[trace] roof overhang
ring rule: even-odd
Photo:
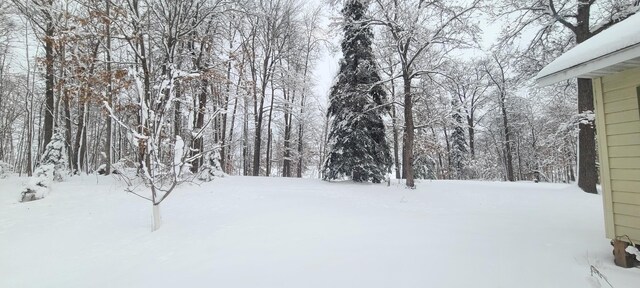
[[[556,72],[546,75],[538,75],[535,81],[537,85],[542,87],[573,78],[596,78],[616,73],[632,68],[640,67],[640,43],[635,44],[613,52]]]

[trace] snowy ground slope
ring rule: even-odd
[[[596,266],[616,288],[640,286],[640,269],[623,269],[613,266],[610,246],[604,236],[601,197],[580,192],[572,186],[547,184],[439,181],[419,183],[417,191],[405,189],[400,186],[326,182],[304,179],[229,177],[206,184],[181,186],[163,205],[163,223],[159,231],[150,232],[151,220],[149,203],[122,191],[122,185],[110,178],[89,176],[57,184],[46,199],[28,203],[17,203],[17,186],[26,179],[0,179],[0,287],[368,287],[591,287],[595,279],[589,277],[590,265]]]

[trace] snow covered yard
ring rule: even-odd
[[[573,186],[554,184],[435,181],[418,183],[418,190],[409,190],[400,185],[382,185],[326,182],[308,179],[229,177],[201,185],[183,185],[162,205],[163,227],[151,233],[150,203],[123,191],[123,186],[112,178],[87,176],[56,184],[48,198],[28,203],[18,203],[18,186],[27,179],[12,178],[0,180],[0,287],[368,287],[591,287],[590,265],[594,265],[616,288],[640,286],[640,269],[623,269],[614,266],[608,241],[604,238],[601,196],[583,193]]]

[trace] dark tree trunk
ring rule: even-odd
[[[232,151],[232,147],[234,134],[235,121],[237,110],[238,98],[236,97],[234,101],[234,107],[231,118],[229,133],[229,141],[228,139],[229,147],[228,151]],[[224,165],[223,167],[223,171],[230,174],[232,170],[232,153],[226,153],[225,167]]]
[[[254,149],[252,173],[253,176],[260,176],[260,162],[262,135],[262,124],[263,118],[262,105],[260,105],[257,117],[257,121],[255,123],[255,128]]]
[[[598,179],[596,164],[595,124],[587,124],[579,123],[578,166],[578,186],[586,192],[597,194],[596,184]],[[582,43],[594,35],[590,30],[590,11],[591,5],[578,5],[577,24],[575,32],[577,45]],[[594,111],[593,88],[591,79],[578,79],[578,112],[582,113],[586,111]],[[589,2],[586,0],[581,0],[578,2]]]
[[[298,153],[298,159],[296,177],[298,178],[302,178],[303,166],[303,127],[302,123],[299,123],[298,126],[298,147],[297,151]]]
[[[267,133],[268,133],[266,157],[266,176],[271,176],[272,143],[272,128],[271,130],[273,111],[273,105],[274,101],[275,87],[272,80],[271,87],[271,98],[269,110]]]
[[[113,87],[113,83],[111,67],[111,37],[110,22],[107,21],[106,28],[106,66],[108,78],[107,93],[107,101],[108,105],[112,108],[113,102],[113,97],[112,93]],[[112,140],[113,132],[112,121],[113,121],[109,115],[107,115],[106,120],[106,138],[107,136],[106,143],[105,151],[106,157],[106,164],[105,175],[109,175],[112,171],[111,164],[113,160],[112,157]],[[110,1],[105,1],[106,5],[106,11],[107,17],[110,17]]]
[[[504,92],[501,92],[501,104],[500,106],[502,114],[502,118],[504,135],[504,140],[505,142],[503,147],[504,151],[503,151],[505,159],[506,179],[509,181],[515,181],[514,175],[513,162],[511,143],[511,138],[506,107],[505,98]]]
[[[201,91],[198,98],[198,109],[196,113],[194,129],[199,133],[204,126],[204,119],[206,111],[207,93],[207,89],[209,84],[206,78],[202,80]],[[192,142],[191,157],[195,156],[203,151],[203,135],[201,135]],[[191,169],[192,173],[198,173],[199,169],[202,162],[202,158],[200,157],[193,161]]]
[[[43,131],[44,129],[44,140],[41,153],[44,151],[44,147],[51,141],[54,128],[54,108],[55,103],[54,94],[54,29],[53,23],[48,22],[45,34],[45,64],[46,81],[45,86],[45,114]]]
[[[447,156],[447,165],[448,165],[446,170],[447,174],[445,177],[447,179],[451,179],[451,172],[453,169],[452,164],[452,160],[451,155],[452,157],[451,148],[451,144],[450,146],[448,131],[446,125],[444,125],[443,128],[445,142],[446,146]]]
[[[224,103],[225,111],[222,116],[222,133],[221,137],[220,160],[220,166],[224,173],[228,173],[226,168],[227,164],[227,128],[228,114],[226,111],[228,108],[230,97],[231,89],[230,91],[231,83],[230,79],[231,75],[231,60],[227,64],[227,72],[226,87]],[[230,50],[234,47],[230,42]],[[233,137],[229,134],[229,138]],[[235,106],[234,108],[234,115],[235,113]]]
[[[469,137],[469,147],[471,158],[474,159],[475,157],[475,131],[474,124],[473,115],[469,115],[471,116],[467,116],[468,131]]]
[[[415,187],[414,178],[413,157],[414,135],[415,134],[413,117],[412,113],[413,109],[413,103],[411,91],[411,80],[407,71],[403,72],[404,88],[404,104],[405,128],[403,138],[403,178],[406,179],[406,186],[411,188]]]
[[[66,132],[65,134],[68,157],[69,167],[73,172],[77,170],[76,164],[74,160],[74,147],[72,144],[72,128],[70,110],[70,102],[71,100],[67,92],[65,92],[63,106],[64,104],[65,121],[64,119]]]
[[[74,154],[73,155],[73,173],[79,173],[82,166],[82,160],[81,156],[84,150],[83,143],[84,143],[83,139],[83,135],[85,132],[85,110],[86,106],[84,101],[80,98],[78,104],[79,108],[78,113],[78,122],[76,126],[76,134],[75,141],[73,147]]]
[[[399,156],[399,139],[397,123],[398,122],[396,108],[395,102],[391,107],[392,126],[393,132],[393,153],[394,157],[395,175],[396,179],[401,179],[402,175],[401,174],[401,166]],[[393,79],[391,81],[391,90],[392,102],[396,101],[395,90],[395,83]],[[391,73],[393,73],[393,69]]]
[[[291,177],[291,155],[290,151],[291,147],[290,148],[291,132],[291,114],[289,110],[289,103],[291,95],[290,95],[289,91],[286,91],[284,97],[286,102],[285,105],[284,119],[285,125],[284,129],[283,154],[283,177]]]
[[[250,166],[249,157],[248,152],[249,154],[249,150],[248,143],[249,145],[248,126],[248,110],[246,98],[244,102],[243,121],[242,141],[243,149],[242,147],[243,167],[243,175],[246,176],[250,175]]]
[[[304,135],[303,122],[302,120],[298,120],[298,134],[297,153],[298,153],[297,157],[298,157],[296,177],[301,178],[302,178],[303,166],[303,144],[304,140],[303,137]],[[301,96],[301,104],[299,117],[302,119],[304,111],[305,95],[303,89],[303,93]]]
[[[597,194],[596,185],[598,178],[595,160],[596,156],[595,141],[595,127],[590,124],[579,123],[579,157],[578,162],[579,166],[578,173],[578,186],[586,192]],[[594,106],[593,100],[592,81],[588,79],[578,79],[578,104],[579,112],[592,111]]]
[[[175,98],[174,123],[174,136],[181,136],[182,128],[181,94],[181,89],[180,82],[179,80],[175,80],[174,87]]]

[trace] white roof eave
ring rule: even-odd
[[[595,78],[619,72],[634,67],[640,67],[640,42],[611,53],[590,60],[576,65],[547,75],[537,75],[535,81],[537,86],[542,87],[573,78]]]

